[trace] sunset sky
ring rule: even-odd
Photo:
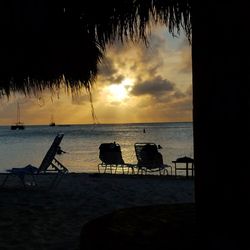
[[[165,27],[156,27],[152,32],[149,45],[146,49],[145,44],[127,44],[121,45],[118,42],[108,47],[105,58],[99,68],[99,72],[98,77],[92,88],[93,103],[96,117],[96,121],[93,121],[91,114],[91,107],[88,94],[84,90],[76,96],[61,90],[57,93],[45,92],[36,96],[26,97],[16,94],[9,99],[0,99],[0,125],[8,125],[16,122],[16,110],[17,102],[19,102],[21,111],[21,121],[25,124],[49,124],[52,115],[56,124],[87,124],[95,122],[106,123],[160,122],[192,121],[192,86],[191,47],[184,35],[173,38],[167,31]]]

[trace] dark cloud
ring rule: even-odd
[[[116,75],[118,76],[112,76],[109,80],[111,85],[112,84],[119,84],[124,80],[125,76],[121,75]]]
[[[113,59],[112,59],[108,57],[107,57],[99,64],[98,71],[99,69],[99,74],[103,77],[109,77],[117,73],[117,69],[115,68]]]
[[[111,57],[106,57],[103,61],[99,66],[99,76],[104,79],[105,79],[105,83],[106,82],[109,84],[113,84],[117,83],[117,84],[121,83],[122,80],[124,80],[124,76],[120,74],[118,74],[118,71],[114,64],[114,59],[110,58]]]
[[[141,53],[140,56],[140,62],[151,76],[151,74],[155,75],[156,74],[158,69],[163,66],[164,62],[163,59],[163,55],[162,55],[164,43],[161,38],[156,36],[152,36],[150,47],[147,47],[143,45],[140,46]]]
[[[187,97],[186,96],[186,94],[178,90],[177,90],[173,93],[172,97],[173,95],[174,99],[179,99]]]
[[[156,76],[155,78],[142,82],[138,84],[134,85],[133,89],[131,90],[131,94],[137,96],[146,95],[150,95],[156,97],[163,95],[164,95],[168,92],[170,92],[174,90],[174,83],[171,82],[166,79],[162,79],[162,77],[160,76]]]
[[[151,76],[155,76],[157,73],[159,69],[162,65],[162,63],[160,62],[158,63],[156,63],[152,65],[148,65],[147,70],[148,74]]]

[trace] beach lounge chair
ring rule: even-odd
[[[108,170],[111,174],[113,173],[117,173],[118,170],[121,170],[123,174],[127,173],[128,174],[130,170],[134,173],[133,164],[129,164],[124,162],[121,151],[120,145],[114,142],[115,143],[102,143],[99,147],[99,158],[101,162],[98,166],[98,172],[101,173],[103,168],[103,173],[106,173]]]
[[[24,167],[20,168],[14,168],[7,170],[7,174],[1,186],[2,186],[3,188],[10,176],[18,176],[22,183],[25,188],[30,185],[31,185],[31,183],[26,183],[25,178],[30,175],[32,179],[32,186],[37,186],[38,184],[36,178],[36,176],[43,174],[47,174],[51,173],[53,178],[51,184],[50,183],[50,188],[55,187],[60,181],[64,174],[68,172],[68,170],[63,164],[58,161],[55,157],[57,153],[64,134],[60,133],[55,138],[53,142],[42,161],[39,167],[38,168],[31,165],[30,164]]]
[[[160,175],[165,174],[163,175],[168,174],[168,169],[170,169],[172,176],[172,166],[163,163],[163,159],[161,154],[158,150],[157,145],[153,143],[134,143],[135,151],[138,163],[137,164],[137,168],[138,172],[137,173],[145,174],[153,172],[159,172]]]

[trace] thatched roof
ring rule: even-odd
[[[28,94],[32,91],[42,90],[46,88],[54,89],[62,83],[73,90],[76,90],[83,86],[89,88],[97,73],[97,66],[105,51],[105,45],[117,38],[122,40],[131,39],[135,41],[142,39],[146,42],[147,30],[151,22],[165,23],[172,34],[183,26],[188,36],[190,36],[190,1],[186,0],[103,0],[92,0],[87,2],[82,0],[3,0],[0,4],[0,19],[1,41],[0,52],[1,56],[0,71],[0,96],[9,94],[18,91]]]

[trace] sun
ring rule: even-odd
[[[129,93],[131,89],[132,84],[132,80],[128,79],[124,79],[121,83],[117,84],[112,84],[109,86],[108,87],[109,100],[113,101],[117,101],[120,102],[124,100],[129,97]]]
[[[124,85],[118,84],[113,84],[109,86],[109,91],[111,95],[111,99],[118,101],[122,101],[126,98],[128,94],[126,89]]]

